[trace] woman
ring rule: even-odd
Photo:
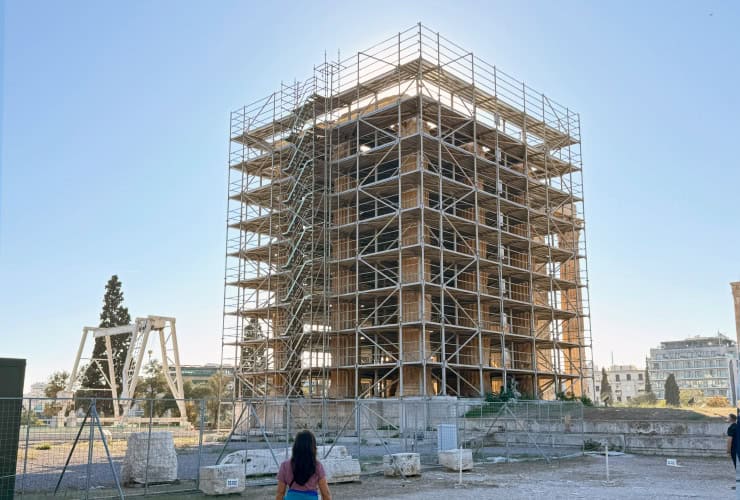
[[[293,446],[291,459],[283,462],[280,467],[278,475],[278,484],[276,500],[306,500],[317,497],[320,490],[322,500],[331,500],[331,496],[323,467],[316,457],[317,451],[315,436],[309,431],[305,430],[297,433]]]

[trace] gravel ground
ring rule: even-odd
[[[730,489],[734,484],[734,472],[729,459],[707,458],[679,459],[679,467],[667,467],[665,457],[623,455],[610,457],[610,481],[606,482],[604,457],[591,456],[553,461],[549,464],[542,462],[527,462],[477,465],[474,471],[463,474],[463,486],[457,486],[458,474],[437,469],[426,470],[422,477],[405,480],[385,478],[381,476],[364,477],[361,483],[331,485],[333,497],[337,499],[361,499],[384,498],[391,500],[477,500],[482,498],[537,499],[607,498],[612,499],[675,499],[680,498],[735,499],[735,491]],[[258,500],[274,498],[274,486],[251,487],[242,497]],[[205,498],[197,494],[186,498]]]
[[[365,475],[360,483],[331,485],[334,498],[368,499],[380,497],[395,500],[429,499],[449,500],[451,496],[458,500],[489,498],[525,499],[596,498],[623,499],[646,498],[670,499],[679,498],[731,499],[736,497],[731,488],[734,484],[734,471],[729,459],[709,458],[679,458],[679,467],[666,466],[666,457],[623,455],[610,457],[610,481],[606,481],[604,456],[590,456],[553,460],[549,464],[542,460],[499,464],[484,463],[476,465],[474,471],[464,473],[462,486],[457,485],[458,474],[435,467],[425,469],[421,478],[397,479],[385,478],[381,475]],[[179,458],[179,477],[184,479],[178,484],[151,488],[152,491],[165,490],[169,492],[168,498],[206,498],[200,494],[172,493],[177,490],[192,489],[198,463],[196,453],[180,453]],[[63,496],[77,498],[85,482],[86,467],[82,465],[70,467],[62,486]],[[25,480],[25,492],[51,492],[58,478],[58,470],[45,474],[29,474]],[[113,485],[108,463],[99,463],[92,466],[93,484]],[[274,498],[274,485],[265,486],[251,485],[242,497],[258,500]],[[201,459],[201,465],[214,464],[220,450],[219,446],[208,446]],[[111,490],[98,488],[91,492],[91,497],[102,497],[110,494]],[[132,495],[144,494],[143,488],[131,488],[126,493]],[[40,495],[24,495],[29,499],[45,497]]]
[[[665,457],[624,455],[610,457],[610,481],[606,481],[604,456],[586,456],[568,459],[554,460],[549,464],[543,461],[494,464],[477,464],[474,471],[464,473],[462,486],[457,485],[459,474],[438,468],[425,469],[422,477],[405,479],[387,478],[380,475],[364,476],[360,483],[331,485],[333,497],[337,499],[362,499],[385,498],[391,500],[477,500],[483,498],[532,499],[560,499],[585,498],[633,499],[638,498],[661,499],[691,498],[708,499],[734,499],[734,472],[729,459],[709,458],[691,458],[679,459],[679,467],[667,467]],[[275,485],[264,486],[251,485],[241,497],[257,500],[274,499]],[[171,493],[174,488],[182,489],[192,487],[192,482],[184,481],[179,485],[168,485],[169,494],[152,495],[156,498],[207,498],[197,493]],[[98,497],[113,493],[109,490],[95,490],[91,496]],[[142,487],[126,491],[130,495],[144,494]],[[78,497],[80,492],[67,489],[65,497]],[[44,497],[44,495],[25,495],[29,500]]]

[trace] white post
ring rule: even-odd
[[[605,446],[605,453],[606,473],[606,480],[608,481],[610,480],[609,467],[609,458],[608,442]]]
[[[460,447],[458,451],[458,456],[459,476],[459,485],[462,485],[462,447]]]

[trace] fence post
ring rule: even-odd
[[[404,452],[408,452],[408,432],[406,428],[406,408],[404,399],[399,399],[398,401],[399,409],[398,407],[399,423],[399,427],[404,443]]]
[[[579,413],[581,426],[581,433],[582,451],[585,455],[585,433],[584,410],[584,406],[581,402],[581,404],[579,408]]]
[[[203,442],[204,426],[205,408],[205,400],[201,398],[200,403],[199,428],[199,438],[198,457],[197,461],[196,484],[196,489],[200,488],[199,487],[199,473],[201,465],[202,452]]]
[[[417,441],[421,441],[418,434],[419,430],[419,406],[417,401],[411,402],[411,406],[413,413],[413,423],[411,424],[413,427],[413,431],[412,452],[416,452],[419,445]]]
[[[358,462],[361,462],[361,448],[362,444],[361,439],[362,432],[361,417],[361,403],[359,399],[355,398],[354,402],[355,420],[356,429],[357,437],[357,450]]]
[[[148,428],[147,451],[146,457],[145,478],[145,494],[148,494],[148,475],[150,455],[151,438],[153,422],[153,411],[154,407],[153,400],[149,398],[149,417]]]
[[[286,452],[285,459],[289,458],[290,452],[291,454],[290,448],[291,448],[290,444],[291,432],[291,402],[289,398],[287,398],[286,405]]]
[[[25,491],[25,482],[27,471],[28,448],[29,444],[29,434],[31,421],[30,417],[33,406],[33,398],[29,399],[29,403],[27,415],[26,428],[25,443],[24,454],[23,473],[23,477],[21,483],[21,495],[23,495]]]
[[[90,428],[89,432],[88,455],[85,496],[86,500],[89,496],[92,467],[93,453],[94,431],[94,425],[92,421],[92,416],[97,415],[96,404],[96,400],[94,397],[91,402],[91,408],[95,410],[90,412],[91,417],[88,423]],[[84,426],[84,420],[83,423]]]
[[[463,418],[462,420],[463,424],[463,431],[462,440],[458,443],[460,451],[460,456],[462,456],[462,450],[464,447],[464,443],[466,442],[467,432],[467,419]],[[460,480],[460,484],[462,484],[462,480]]]

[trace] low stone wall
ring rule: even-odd
[[[726,456],[726,433],[727,425],[721,422],[661,421],[630,421],[608,422],[597,421],[595,422],[584,422],[584,439],[601,442],[607,442],[615,446],[621,445],[623,451],[634,453],[662,455],[689,456]]]
[[[466,438],[472,445],[476,441],[491,445],[531,445],[535,440],[539,445],[569,447],[578,447],[589,441],[602,444],[608,444],[611,449],[640,454],[683,456],[726,456],[726,424],[719,422],[695,421],[584,421],[572,426],[561,423],[541,423],[530,421],[499,420],[494,425],[489,435],[484,434],[489,430],[490,424],[486,425],[484,421],[470,423],[470,418],[466,423]]]

